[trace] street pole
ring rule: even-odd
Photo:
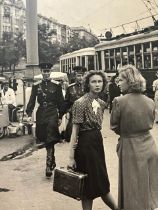
[[[27,63],[25,73],[25,78],[32,78],[33,80],[35,73],[36,75],[39,71],[38,64],[39,64],[38,47],[38,30],[37,11],[37,0],[26,0],[26,47]],[[24,84],[24,107],[26,106],[25,101],[26,103],[26,97],[25,90],[26,84]]]

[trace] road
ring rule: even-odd
[[[53,178],[49,179],[45,179],[45,158],[46,154],[45,149],[38,149],[29,154],[29,156],[18,159],[11,160],[5,161],[0,161],[0,188],[4,188],[4,192],[0,192],[0,210],[75,210],[80,210],[81,206],[80,202],[55,192],[53,192],[52,187],[52,182]],[[115,150],[118,136],[113,133],[109,128],[109,115],[107,109],[106,111],[102,131],[104,139],[104,146],[105,150],[107,167],[111,185],[111,192],[117,201],[118,169],[118,161],[117,156]],[[4,139],[0,141],[0,157],[6,155],[20,147],[24,144],[31,142],[31,137],[25,136],[23,138],[19,137],[15,139]],[[66,166],[68,161],[69,149],[69,143],[61,143],[56,145],[56,157],[57,167]],[[93,210],[108,210],[109,208],[105,206],[105,205],[100,198],[96,198],[94,202]],[[156,123],[152,132],[158,143],[158,126]]]

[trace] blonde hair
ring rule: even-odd
[[[126,65],[119,68],[118,72],[119,70],[119,75],[123,76],[121,77],[125,79],[126,79],[127,83],[128,83],[129,87],[127,92],[134,92],[143,93],[146,89],[146,81],[143,76],[142,76],[140,72],[135,66],[131,65]]]

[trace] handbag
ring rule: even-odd
[[[54,170],[53,185],[53,191],[60,193],[75,199],[78,200],[82,200],[84,193],[85,180],[88,176],[89,175],[78,172],[67,169],[66,169],[63,167],[59,168],[57,168]]]

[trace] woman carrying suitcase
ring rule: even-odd
[[[92,210],[93,200],[98,197],[101,197],[105,204],[109,206],[113,210],[118,210],[115,202],[110,193],[110,185],[106,167],[104,151],[103,144],[103,139],[101,133],[101,128],[103,117],[103,113],[106,106],[105,102],[98,98],[100,92],[105,89],[106,81],[105,77],[103,72],[97,71],[90,71],[85,77],[85,81],[84,85],[85,95],[76,101],[73,106],[72,119],[73,125],[70,146],[70,155],[68,167],[75,168],[75,170],[83,173],[88,174],[85,185],[85,189],[84,194],[82,201],[82,206],[83,210]]]

